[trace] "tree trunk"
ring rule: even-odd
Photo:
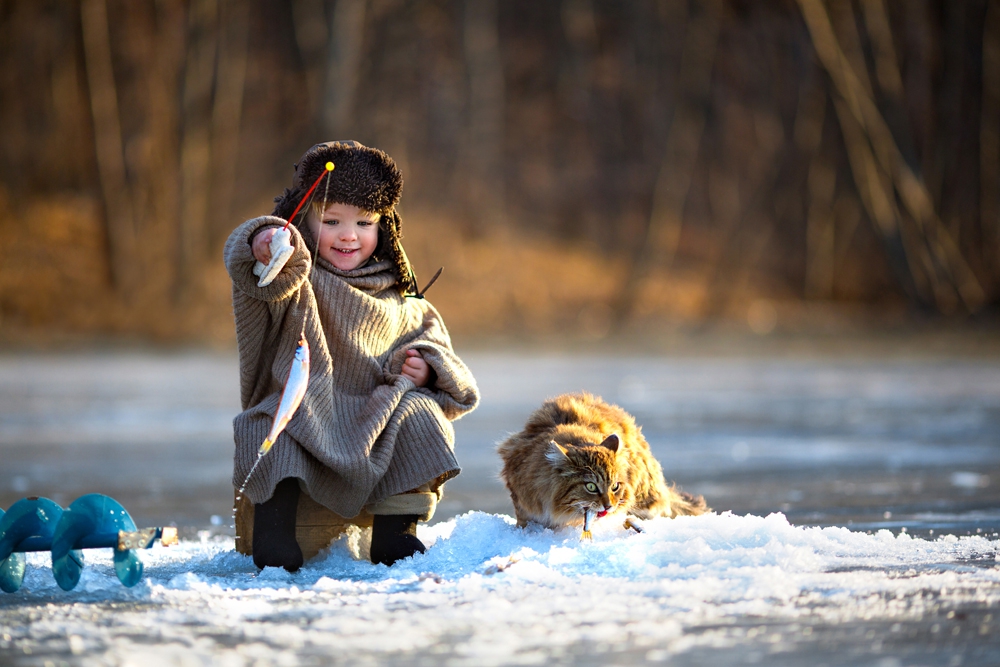
[[[463,42],[469,85],[468,135],[466,145],[466,162],[469,167],[467,192],[480,232],[501,225],[505,219],[504,194],[504,183],[502,167],[504,132],[504,78],[499,39],[497,0],[465,0],[464,7]]]
[[[122,135],[112,57],[106,4],[104,0],[83,0],[81,4],[81,19],[86,66],[94,128],[96,154],[106,219],[112,279],[118,292],[129,302],[138,285],[139,279],[136,264],[136,233],[129,185],[125,166]]]
[[[181,181],[179,230],[180,234],[177,289],[176,295],[179,300],[187,300],[193,287],[199,284],[199,278],[208,246],[207,221],[212,176],[210,172],[212,139],[211,130],[213,86],[215,82],[219,9],[218,0],[194,0],[188,8],[187,43],[182,100],[180,162]]]
[[[208,223],[211,234],[208,251],[211,258],[220,256],[223,242],[235,224],[232,208],[240,151],[240,140],[247,62],[247,43],[249,27],[249,10],[244,0],[222,0],[220,8],[220,45],[217,65],[215,98],[212,113],[212,137],[211,160],[212,188],[208,200]]]
[[[799,147],[809,160],[807,188],[805,297],[813,299],[830,299],[833,293],[835,262],[836,233],[833,206],[837,180],[836,168],[822,150],[823,128],[828,97],[825,90],[817,86],[805,92],[796,119],[796,139]]]
[[[842,50],[821,0],[799,0],[817,52],[844,103],[836,105],[843,127],[855,122],[859,131],[848,140],[848,128],[844,128],[849,150],[856,153],[851,165],[860,191],[868,190],[866,202],[883,235],[889,243],[889,253],[896,252],[896,235],[901,235],[907,251],[906,263],[916,285],[927,284],[930,292],[923,296],[945,313],[951,311],[953,299],[948,293],[953,289],[968,312],[976,312],[985,302],[985,294],[955,243],[939,219],[925,185],[903,157],[888,125]],[[914,224],[912,229],[903,229],[908,222],[896,207],[896,194]]]
[[[710,90],[719,34],[722,8],[722,1],[694,3],[696,11],[688,17],[680,68],[677,102],[653,194],[652,205],[645,235],[624,282],[616,309],[620,320],[626,321],[633,315],[641,294],[642,284],[655,264],[668,270],[674,259],[683,223],[683,213],[690,189],[710,102]]]
[[[352,139],[341,135],[351,129],[351,115],[354,110],[364,36],[367,0],[338,0],[331,15],[327,57],[325,93],[322,114],[322,128],[325,139]]]
[[[980,134],[980,231],[983,242],[984,265],[991,268],[995,288],[1000,285],[1000,195],[1000,107],[1000,0],[991,0],[988,5],[983,34],[983,60]]]

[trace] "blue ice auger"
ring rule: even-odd
[[[53,575],[61,589],[69,591],[79,582],[83,565],[83,548],[112,548],[114,566],[118,579],[127,587],[135,586],[142,577],[143,566],[134,550],[149,548],[158,541],[165,546],[177,543],[177,529],[172,527],[136,529],[135,523],[124,508],[112,498],[99,494],[87,494],[77,499],[65,510],[48,498],[29,497],[19,500],[5,513],[0,509],[0,590],[10,593],[16,592],[22,584],[26,566],[24,552],[51,551]]]

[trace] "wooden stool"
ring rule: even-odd
[[[303,492],[299,497],[296,515],[296,538],[305,560],[311,559],[340,535],[350,526],[354,525],[363,528],[372,527],[372,516],[364,511],[352,519],[344,518],[321,505]],[[246,555],[252,555],[254,512],[254,505],[248,498],[237,495],[235,520],[237,552]]]

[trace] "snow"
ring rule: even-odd
[[[146,575],[134,589],[123,588],[114,576],[109,550],[88,551],[81,585],[67,594],[56,587],[46,554],[31,554],[23,589],[0,600],[0,609],[16,600],[22,615],[37,612],[29,624],[17,624],[17,614],[0,615],[0,646],[88,658],[79,664],[282,664],[313,664],[319,655],[363,665],[406,657],[405,664],[496,665],[537,664],[596,654],[626,654],[647,661],[661,660],[700,648],[717,649],[758,642],[770,653],[794,650],[817,624],[917,622],[963,604],[991,609],[1000,603],[1000,571],[997,536],[941,537],[931,541],[883,530],[870,534],[834,527],[792,526],[782,514],[740,516],[729,513],[648,521],[639,535],[605,519],[595,522],[593,542],[581,541],[577,530],[519,529],[508,515],[471,512],[419,530],[428,552],[387,567],[366,561],[367,534],[355,528],[293,575],[271,567],[258,574],[250,558],[235,553],[231,539],[208,537],[142,553]],[[766,619],[768,630],[745,630],[746,619]],[[145,649],[155,643],[155,656]]]

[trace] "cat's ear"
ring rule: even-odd
[[[609,449],[613,452],[617,453],[619,451],[620,443],[620,438],[618,434],[612,433],[601,443],[601,446],[607,447]]]
[[[546,457],[552,464],[559,464],[563,462],[567,459],[567,449],[553,440],[550,442],[546,452]]]

